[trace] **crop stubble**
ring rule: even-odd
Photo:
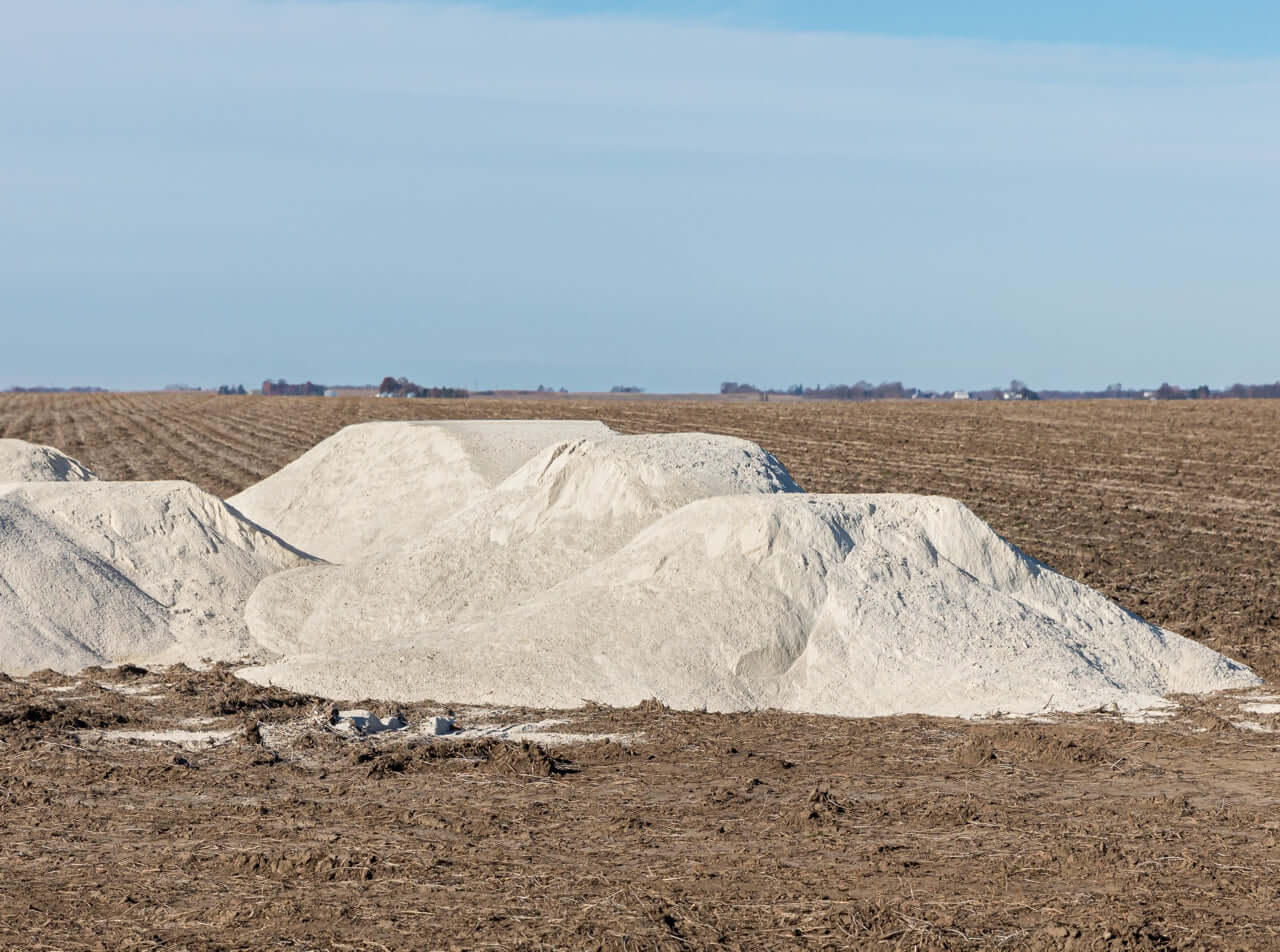
[[[215,717],[215,726],[305,722],[311,700],[252,688],[222,673],[172,674],[82,677],[72,692],[58,676],[0,685],[0,932],[0,946],[72,948],[701,948],[1280,948],[1280,824],[1276,734],[1237,729],[1242,714],[1231,698],[1191,703],[1170,723],[1139,725],[1100,715],[1044,724],[674,713],[655,706],[581,713],[575,729],[642,733],[640,744],[551,749],[481,745],[449,752],[437,742],[353,741],[300,733],[268,750],[249,733],[224,747],[196,752],[94,740],[101,727],[170,727],[187,717]],[[959,497],[1024,549],[1150,618],[1251,662],[1266,678],[1280,677],[1280,598],[1274,556],[1280,532],[1280,405],[1265,401],[1170,405],[1119,403],[1017,405],[777,404],[548,400],[460,402],[210,397],[202,394],[0,395],[0,434],[55,444],[110,478],[185,478],[224,496],[271,472],[344,424],[369,419],[595,417],[626,433],[699,429],[749,437],[775,452],[808,490],[936,492]],[[146,690],[127,696],[96,685],[130,677]]]

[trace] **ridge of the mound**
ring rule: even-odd
[[[304,569],[267,580],[251,598],[246,615],[255,639],[281,652],[297,641],[299,627],[337,643],[352,635],[368,643],[396,638],[398,632],[482,619],[544,591],[617,551],[648,525],[698,499],[731,494],[797,493],[801,491],[779,461],[752,442],[733,437],[693,433],[579,439],[547,447],[478,501],[437,525],[411,552],[344,565]]]
[[[60,481],[88,481],[97,479],[95,474],[82,464],[54,447],[32,443],[18,439],[6,438],[0,440],[0,483]]]
[[[309,559],[241,517],[220,500],[185,482],[85,482],[0,484],[0,670],[16,673],[47,667],[68,672],[90,664],[129,661],[198,661],[204,657],[233,659],[256,651],[243,621],[243,605],[258,582],[271,573],[305,564]]]
[[[349,562],[376,555],[403,551],[412,547],[442,520],[476,501],[547,446],[574,439],[608,437],[613,431],[596,421],[425,421],[364,423],[347,426],[272,475],[227,500],[241,513],[307,552],[332,562]]]
[[[720,496],[692,502],[653,522],[619,550],[543,593],[462,623],[400,628],[391,639],[380,634],[376,605],[354,588],[334,588],[354,604],[375,620],[368,630],[300,626],[281,663],[245,673],[249,678],[334,696],[458,700],[572,708],[587,699],[626,706],[654,696],[675,707],[738,710],[764,707],[853,716],[921,713],[956,716],[1152,706],[1164,694],[1238,688],[1258,683],[1251,671],[1196,643],[1142,621],[1100,595],[1027,557],[953,499],[902,495],[756,495]]]

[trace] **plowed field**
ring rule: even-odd
[[[614,735],[618,740],[463,741],[423,737],[418,728],[438,705],[403,708],[410,731],[364,738],[334,732],[323,701],[251,686],[222,671],[124,669],[0,682],[0,947],[66,949],[987,949],[1280,949],[1280,707],[1274,694],[1185,700],[1176,717],[1138,724],[1104,713],[1030,721],[967,722],[910,717],[856,721],[793,715],[678,713],[650,703],[634,709],[456,711],[460,724],[562,722],[555,731]],[[1268,679],[1280,679],[1280,402],[1188,404],[784,404],[539,400],[404,401],[118,394],[0,396],[0,434],[54,444],[113,479],[184,478],[225,496],[274,470],[344,424],[368,419],[452,417],[595,417],[626,433],[700,429],[749,437],[774,451],[808,490],[933,492],[959,497],[1021,547],[1149,617],[1248,661]]]

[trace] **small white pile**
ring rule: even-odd
[[[611,436],[611,429],[595,421],[535,421],[514,426],[504,421],[442,421],[438,422],[379,422],[347,426],[280,470],[228,500],[240,513],[306,552],[331,562],[347,562],[366,557],[411,549],[442,519],[474,502],[544,447],[577,438]]]
[[[310,561],[233,512],[220,500],[185,482],[92,482],[36,482],[0,484],[0,670],[16,675],[47,667],[70,672],[88,665],[118,662],[198,662],[205,657],[234,659],[258,651],[247,635],[242,608],[256,585],[271,573]]]
[[[78,461],[49,446],[34,444],[22,440],[5,438],[0,440],[0,483],[47,481],[85,481],[97,479],[95,475]]]

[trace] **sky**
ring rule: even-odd
[[[403,375],[427,385],[710,391],[728,379],[766,386],[895,380],[928,388],[985,388],[1018,378],[1037,388],[1080,388],[1272,381],[1280,377],[1280,270],[1274,263],[1280,207],[1280,14],[1261,3],[771,3],[508,2],[482,6],[396,0],[53,0],[11,8],[0,36],[0,385],[258,385],[264,377],[355,384]]]

